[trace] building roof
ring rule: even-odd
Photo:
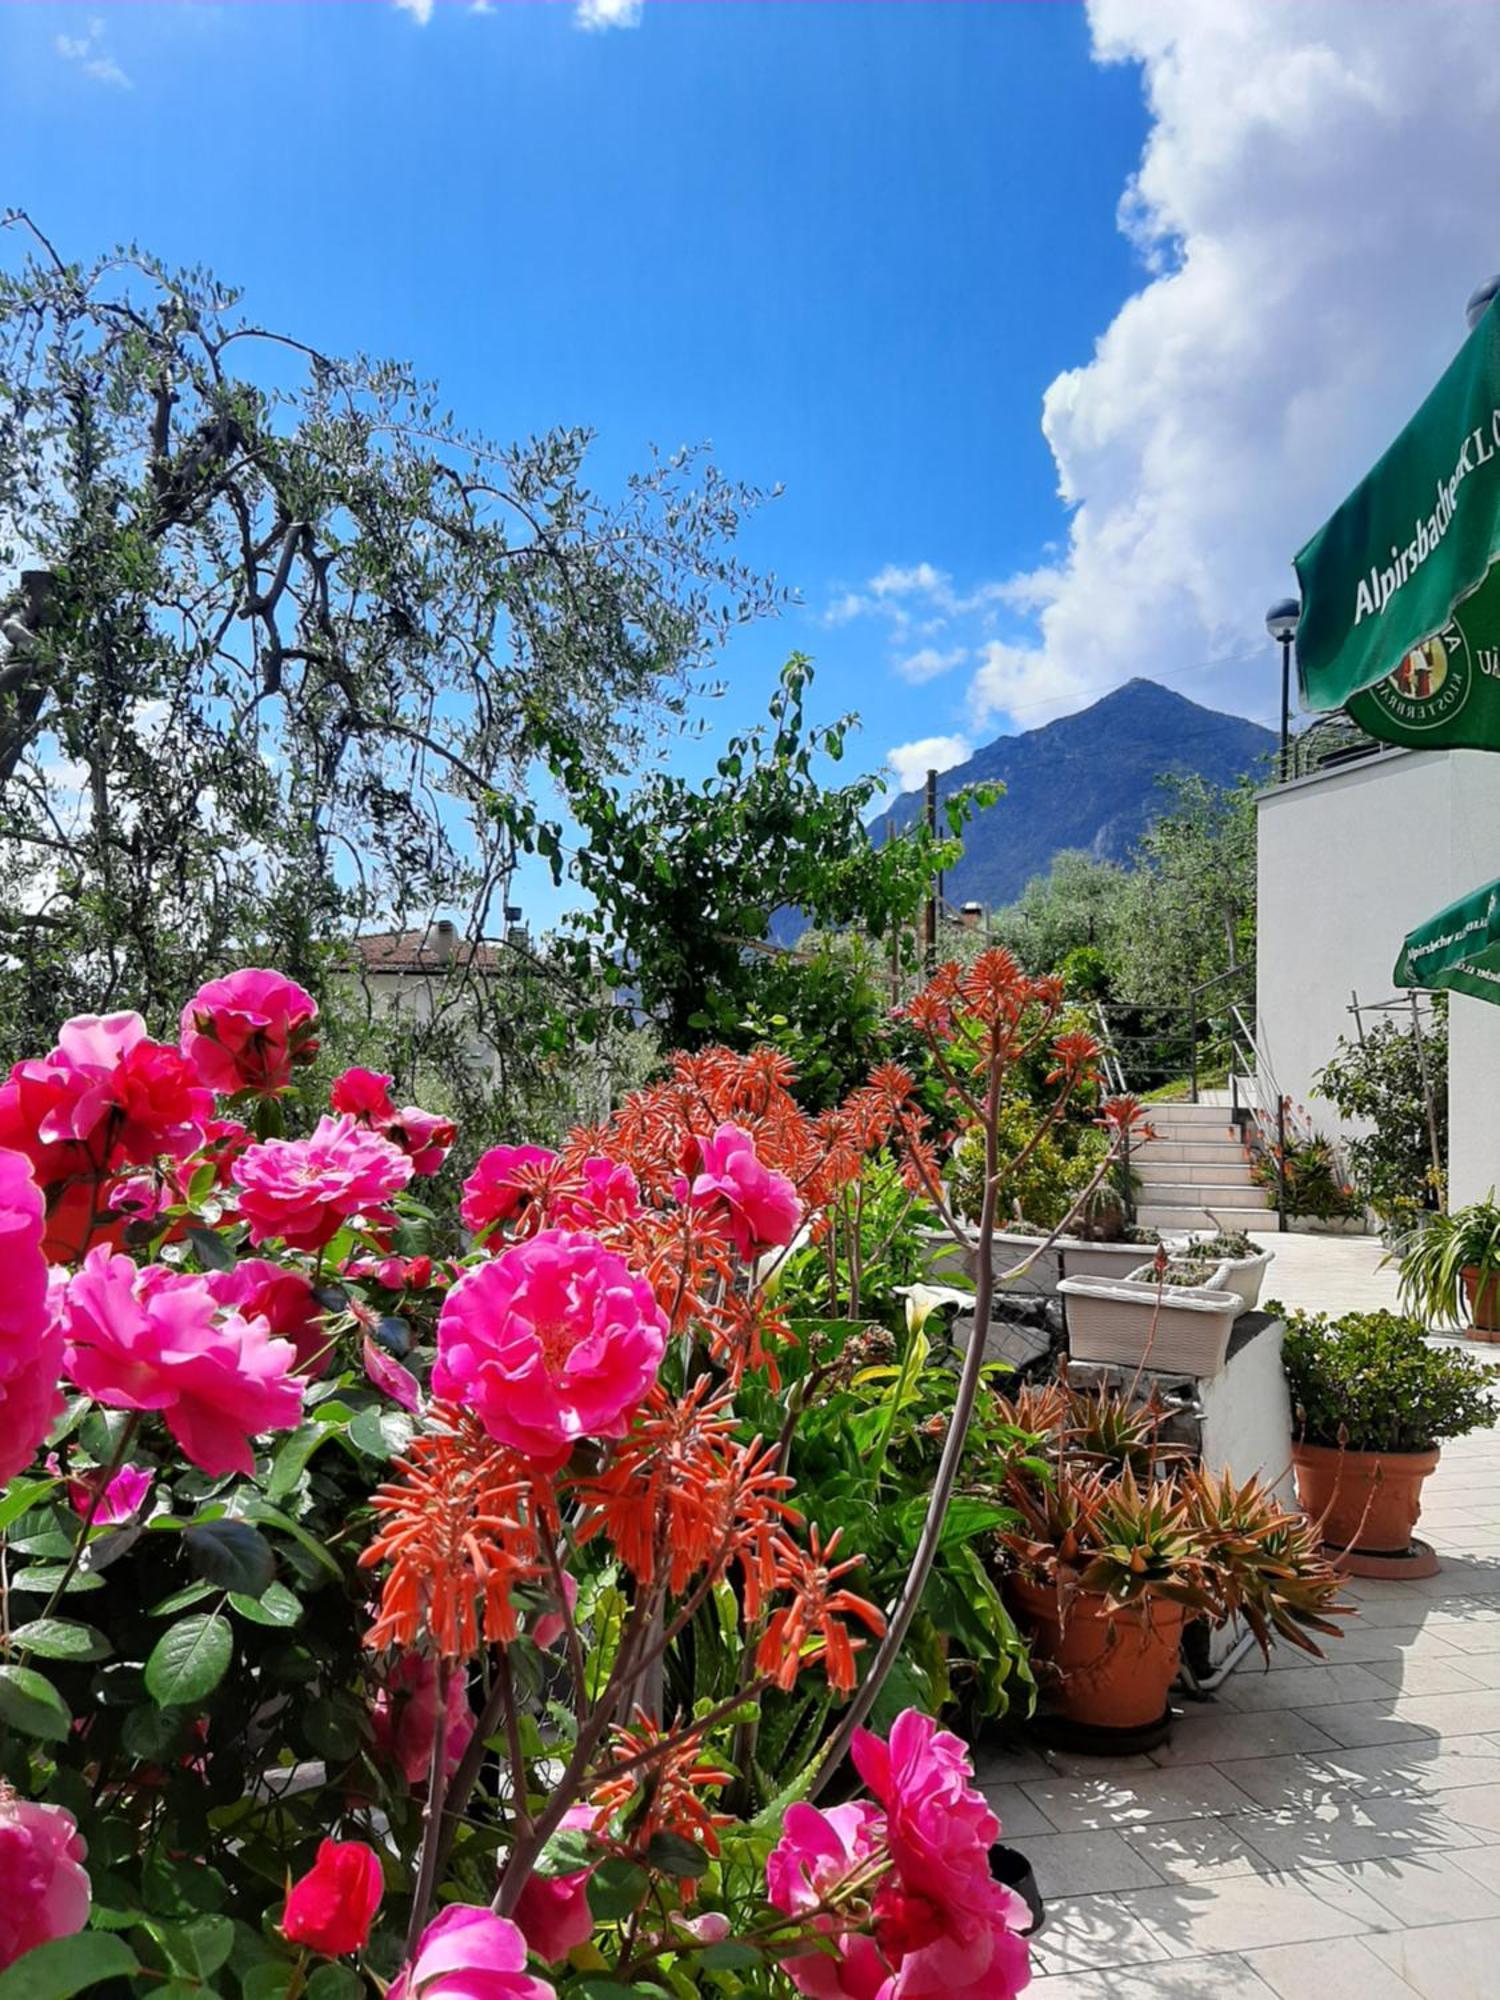
[[[364,972],[375,974],[434,974],[455,966],[470,966],[483,973],[499,970],[500,948],[482,941],[475,945],[451,932],[442,936],[438,926],[432,925],[419,930],[363,934],[352,940],[356,957]]]

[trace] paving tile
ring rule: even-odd
[[[1352,1936],[1372,1929],[1382,1907],[1335,1869],[1317,1869],[1301,1875],[1251,1873],[1210,1882],[1128,1892],[1119,1899],[1132,1914],[1164,1941],[1173,1958],[1202,1956],[1326,1938]]]
[[[1240,1670],[1225,1685],[1224,1698],[1230,1706],[1249,1713],[1285,1709],[1308,1710],[1326,1705],[1386,1699],[1390,1684],[1364,1665],[1339,1661],[1321,1665],[1315,1664],[1275,1674]]]
[[[980,1787],[987,1802],[1000,1820],[1005,1838],[1021,1838],[1032,1834],[1053,1832],[1055,1828],[1049,1819],[1016,1784],[998,1784]]]
[[[1221,1817],[1208,1817],[1126,1828],[1120,1837],[1165,1879],[1177,1882],[1193,1883],[1217,1880],[1226,1876],[1267,1871],[1269,1863],[1246,1839],[1242,1829],[1253,1815],[1237,1813]]]
[[[1429,1925],[1419,1930],[1371,1935],[1366,1948],[1399,1977],[1423,2000],[1493,2000],[1500,1982],[1500,1923],[1488,1919],[1443,1925]]]
[[[1427,1658],[1408,1658],[1370,1662],[1368,1669],[1370,1674],[1407,1695],[1449,1693],[1484,1685],[1500,1685],[1500,1656],[1449,1654],[1443,1657]],[[1496,1679],[1492,1682],[1484,1680],[1474,1672],[1474,1667],[1488,1658],[1496,1667]]]
[[[1164,1768],[1210,1762],[1226,1764],[1284,1754],[1314,1752],[1336,1746],[1337,1740],[1317,1726],[1318,1709],[1309,1718],[1292,1712],[1247,1713],[1218,1707],[1191,1707],[1175,1722],[1170,1739],[1153,1754],[1153,1762]]]
[[[982,1743],[974,1747],[974,1764],[977,1783],[982,1787],[1017,1782],[1024,1778],[1042,1777],[1049,1774],[1048,1767],[1039,1751],[1029,1746],[1005,1743],[988,1746]]]
[[[1371,1928],[1385,1932],[1477,1919],[1500,1922],[1500,1895],[1458,1864],[1457,1854],[1438,1853],[1346,1861],[1315,1872],[1320,1884],[1336,1876],[1374,1902],[1380,1915]]]
[[[1338,1638],[1327,1638],[1324,1643],[1331,1663],[1339,1665],[1434,1657],[1454,1658],[1457,1650],[1426,1626],[1415,1621],[1386,1625],[1371,1625],[1358,1618],[1346,1626]],[[1291,1646],[1273,1648],[1269,1668],[1270,1677],[1307,1671],[1307,1656]],[[1250,1661],[1225,1684],[1233,1689],[1241,1673],[1258,1671]]]
[[[1344,1747],[1395,1741],[1418,1735],[1442,1736],[1483,1734],[1500,1730],[1500,1688],[1476,1688],[1453,1693],[1427,1696],[1408,1696],[1392,1691],[1383,1702],[1355,1702],[1334,1710],[1318,1710],[1319,1726]]]
[[[1041,1894],[1050,1904],[1058,1899],[1158,1885],[1165,1879],[1152,1863],[1118,1832],[1102,1829],[1077,1832],[1027,1836],[1024,1850],[1033,1867]]]
[[[1021,1790],[1060,1832],[1164,1822],[1247,1809],[1252,1801],[1223,1773],[1208,1765],[1122,1776],[1024,1783]]]
[[[1432,1797],[1346,1797],[1309,1810],[1248,1815],[1236,1823],[1243,1840],[1274,1870],[1290,1870],[1476,1845],[1483,1836],[1450,1813]]]
[[[1500,1836],[1500,1784],[1487,1784],[1464,1788],[1444,1795],[1444,1810],[1454,1823],[1482,1835]]]
[[[1097,1894],[1068,1899],[1049,1910],[1047,1926],[1032,1947],[1032,1964],[1038,1974],[1085,1972],[1161,1961],[1169,1955],[1166,1944],[1131,1911],[1120,1896]]]
[[[1281,1946],[1247,1953],[1243,1960],[1280,2000],[1413,2000],[1413,1990],[1368,1949],[1363,1939],[1338,1939]],[[1208,1982],[1202,1988],[1203,2000],[1210,2000],[1216,1989]],[[1219,1960],[1203,1961],[1214,1966]]]
[[[1212,1958],[1119,1969],[1106,1973],[1065,1974],[1034,1980],[1025,1990],[1027,2000],[1211,2000],[1270,2000],[1276,1991],[1251,1970],[1248,1960],[1234,1955],[1218,1955]],[[1384,1995],[1366,1989],[1366,2000],[1384,2000]],[[1392,1985],[1391,1994],[1402,1993],[1410,2000],[1410,1990]]]
[[[1236,1787],[1261,1808],[1276,1811],[1310,1810],[1341,1798],[1359,1796],[1369,1791],[1384,1789],[1412,1789],[1408,1787],[1383,1787],[1369,1783],[1361,1774],[1337,1768],[1322,1754],[1315,1756],[1276,1756],[1257,1761],[1248,1759],[1232,1766]],[[1359,1753],[1340,1753],[1340,1757],[1352,1757]]]

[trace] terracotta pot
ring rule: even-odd
[[[1413,1453],[1368,1453],[1294,1442],[1292,1456],[1299,1502],[1304,1512],[1320,1525],[1325,1542],[1338,1549],[1350,1548],[1377,1554],[1399,1554],[1408,1551],[1419,1515],[1422,1484],[1439,1463],[1439,1448]]]
[[[1009,1586],[1018,1619],[1029,1637],[1034,1663],[1054,1669],[1048,1694],[1058,1711],[1074,1722],[1102,1728],[1138,1729],[1159,1721],[1167,1707],[1169,1691],[1177,1671],[1185,1608],[1163,1599],[1149,1599],[1143,1609],[1109,1612],[1102,1594],[1083,1591],[1061,1605],[1055,1585],[1037,1585],[1013,1578]]]
[[[1462,1278],[1470,1312],[1471,1329],[1475,1334],[1488,1336],[1500,1334],[1500,1273],[1490,1272],[1481,1285],[1480,1267],[1464,1267]]]

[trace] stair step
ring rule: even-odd
[[[1143,1165],[1147,1163],[1215,1164],[1243,1161],[1244,1151],[1238,1138],[1211,1138],[1184,1140],[1160,1136],[1131,1150],[1133,1163]]]
[[[1158,1205],[1212,1205],[1219,1204],[1239,1208],[1258,1208],[1266,1205],[1266,1192],[1248,1180],[1241,1182],[1209,1181],[1154,1181],[1143,1183],[1142,1198]]]
[[[1180,1101],[1146,1103],[1144,1109],[1153,1122],[1160,1120],[1176,1120],[1187,1124],[1218,1123],[1228,1125],[1232,1122],[1232,1107],[1227,1103],[1194,1103],[1184,1100]]]
[[[1226,1157],[1208,1161],[1161,1160],[1144,1157],[1132,1161],[1134,1168],[1143,1183],[1154,1186],[1163,1184],[1244,1186],[1253,1185],[1250,1164],[1236,1151]]]

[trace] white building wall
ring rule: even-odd
[[[1394,997],[1393,969],[1404,935],[1447,903],[1500,875],[1500,757],[1491,752],[1394,752],[1268,790],[1258,800],[1258,1001],[1261,1044],[1283,1091],[1306,1108],[1315,1127],[1335,1137],[1344,1129],[1333,1108],[1315,1094],[1313,1080],[1343,1034],[1352,1034],[1351,993],[1368,1003]],[[1455,1204],[1478,1197],[1500,1179],[1500,1008],[1454,995],[1450,1019],[1450,1198]]]

